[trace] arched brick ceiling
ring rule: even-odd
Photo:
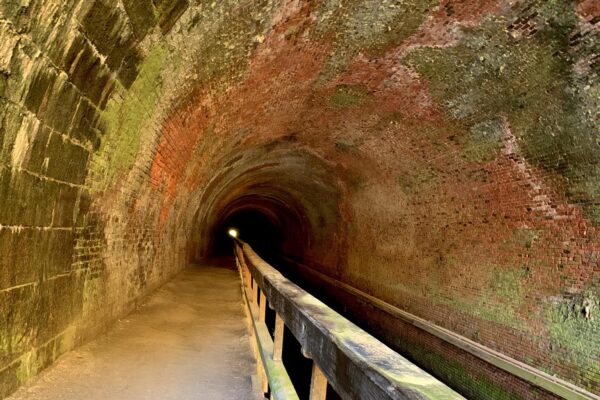
[[[597,1],[478,0],[252,0],[84,0],[5,0],[0,2],[0,249],[0,292],[7,300],[0,303],[0,368],[10,389],[23,380],[2,365],[31,362],[31,349],[50,345],[67,350],[133,306],[137,299],[180,269],[209,246],[211,229],[235,209],[254,208],[302,223],[305,261],[324,273],[476,341],[598,393],[599,323],[597,314],[600,306],[599,242],[600,160],[599,8]],[[34,311],[48,306],[50,296],[62,316],[39,321]],[[476,395],[486,391],[481,380],[463,390]],[[15,316],[4,305],[23,302]],[[523,388],[505,386],[500,389],[523,395]],[[442,363],[414,352],[412,357]],[[37,364],[50,363],[59,350]]]

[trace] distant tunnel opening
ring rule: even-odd
[[[232,240],[229,233],[229,229],[235,229],[240,239],[248,243],[257,251],[264,255],[281,252],[281,246],[284,239],[282,229],[282,227],[266,215],[259,211],[255,210],[246,210],[233,215],[218,226],[214,234],[215,235],[213,247],[211,250],[213,256],[233,255],[232,250]]]
[[[324,160],[314,154],[294,148],[292,144],[285,142],[257,148],[223,157],[222,165],[210,183],[199,197],[198,208],[195,218],[195,236],[192,240],[195,258],[233,256],[233,240],[228,234],[228,229],[235,228],[239,233],[239,239],[247,243],[267,262],[277,265],[282,256],[304,262],[337,267],[343,260],[345,237],[341,200],[341,190],[335,174]]]
[[[298,255],[302,254],[307,243],[307,227],[302,225],[301,217],[284,204],[280,204],[276,201],[253,196],[249,198],[242,198],[227,207],[216,223],[210,236],[211,240],[211,245],[208,251],[208,256],[213,257],[233,256],[233,240],[229,233],[229,229],[235,229],[238,235],[237,237],[248,244],[267,261],[275,261],[280,254],[291,254]]]

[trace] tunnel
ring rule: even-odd
[[[0,399],[216,398],[282,398],[279,389],[293,386],[299,398],[599,399],[600,385],[600,3],[591,0],[0,0]],[[289,375],[290,386],[277,384],[276,378]]]
[[[342,205],[340,184],[333,179],[334,175],[329,165],[320,158],[305,150],[299,150],[287,139],[272,142],[244,153],[225,156],[221,162],[225,166],[222,173],[213,177],[210,185],[199,200],[198,209],[194,217],[194,224],[198,227],[196,231],[195,257],[199,259],[217,256],[233,255],[233,246],[228,230],[235,229],[239,234],[239,238],[252,245],[267,261],[274,261],[282,255],[300,260],[307,259],[319,259],[323,244],[332,245],[331,235],[340,235],[343,230],[340,215]],[[322,262],[337,265],[339,255],[330,252]],[[333,246],[343,247],[343,241]]]
[[[248,243],[254,248],[262,254],[262,258],[266,259],[270,258],[268,254],[281,254],[282,244],[284,236],[282,223],[275,215],[255,209],[248,208],[234,211],[217,226],[211,235],[214,241],[209,254],[212,256],[226,255],[233,256],[233,243],[230,237],[233,235]]]

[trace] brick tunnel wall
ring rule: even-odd
[[[155,0],[0,0],[0,369],[0,397],[11,392],[71,348],[97,334],[134,307],[140,298],[180,270],[207,239],[206,225],[217,210],[247,193],[293,203],[313,229],[301,257],[320,271],[487,346],[600,394],[600,271],[599,202],[600,8],[595,1],[274,0],[177,1]],[[452,351],[440,346],[414,359],[450,371],[450,384],[478,398],[544,398],[544,392],[526,394],[513,382],[492,380],[495,372],[456,362]],[[465,389],[465,374],[486,383]]]

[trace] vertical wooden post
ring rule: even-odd
[[[258,367],[259,371],[261,387],[263,394],[266,394],[268,391],[268,386],[269,384],[267,375],[263,364],[260,359],[260,355],[258,355],[257,362]]]
[[[281,317],[276,313],[275,328],[274,336],[273,357],[273,361],[282,361],[282,355],[283,343],[285,327],[284,323]]]
[[[265,322],[266,318],[266,307],[267,299],[265,293],[261,290],[259,290],[260,294],[259,316],[259,321],[261,322]]]
[[[327,391],[327,379],[321,370],[314,361],[313,363],[310,393],[310,400],[325,400]]]
[[[253,303],[257,304],[258,302],[258,287],[257,282],[253,279],[252,278],[253,286],[253,294],[252,299]]]

